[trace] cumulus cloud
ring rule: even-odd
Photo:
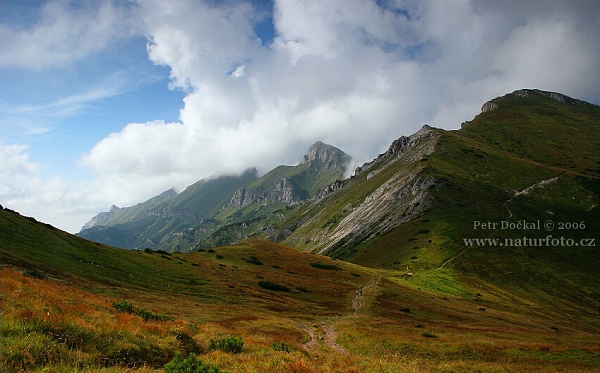
[[[199,179],[213,175],[238,173],[254,165],[264,172],[279,164],[296,164],[311,143],[320,140],[339,147],[363,163],[385,150],[396,137],[413,133],[425,123],[452,130],[478,113],[484,101],[517,89],[534,88],[557,91],[598,104],[600,97],[596,77],[600,58],[597,46],[600,11],[596,1],[409,1],[334,0],[318,2],[306,0],[276,0],[272,12],[275,36],[269,41],[261,40],[254,27],[265,19],[264,9],[256,10],[249,1],[181,1],[138,0],[130,10],[106,1],[98,12],[84,13],[98,22],[94,32],[81,29],[81,40],[74,40],[55,23],[43,22],[37,30],[51,30],[66,42],[70,58],[89,54],[115,36],[116,22],[132,23],[130,13],[135,8],[136,24],[125,29],[139,29],[146,36],[148,57],[153,63],[170,68],[171,88],[186,92],[178,123],[167,123],[161,120],[129,124],[96,144],[80,161],[96,174],[95,192],[109,203],[133,204],[174,186],[181,189]],[[48,64],[61,62],[60,50],[50,37],[48,46],[39,48],[50,56]],[[78,24],[75,15],[84,10],[71,10],[63,18],[67,24]],[[64,12],[66,7],[51,3],[44,12]],[[23,44],[29,35],[25,33],[14,39]],[[16,53],[8,61],[18,61]]]
[[[202,177],[218,174],[239,172],[254,165],[264,170],[281,163],[295,163],[311,142],[321,140],[340,147],[361,161],[368,161],[398,136],[412,133],[425,123],[445,128],[457,128],[461,122],[472,118],[485,100],[524,87],[556,90],[584,98],[597,98],[598,90],[585,75],[593,75],[599,59],[592,45],[596,40],[582,28],[577,10],[568,10],[563,2],[528,5],[500,2],[389,2],[384,5],[371,1],[353,0],[319,2],[281,0],[274,3],[273,18],[276,36],[268,46],[259,43],[253,28],[258,16],[248,3],[211,3],[183,1],[166,4],[155,0],[139,1],[148,37],[148,54],[153,63],[170,67],[172,86],[188,91],[180,115],[180,123],[143,123],[131,124],[97,144],[85,158],[84,163],[113,182],[126,180],[132,192],[147,185],[161,191],[174,182],[180,188]]]

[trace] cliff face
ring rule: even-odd
[[[261,187],[255,188],[248,188],[244,187],[237,190],[232,197],[229,205],[230,207],[241,208],[254,204],[262,205],[268,203],[293,203],[302,200],[296,191],[294,186],[288,178],[282,177],[274,186],[266,190]]]
[[[270,203],[285,203],[289,204],[315,197],[323,193],[331,183],[343,178],[347,166],[351,161],[351,157],[339,149],[321,142],[317,142],[311,146],[299,165],[290,167],[278,168],[265,175],[252,185],[238,189],[232,197],[228,207],[243,208],[253,204],[263,205]]]
[[[424,159],[434,151],[438,135],[435,129],[424,125],[419,131],[410,136],[403,136],[392,142],[388,150],[373,160],[356,169],[355,174],[351,179],[332,183],[325,188],[320,195],[324,200],[318,204],[328,205],[325,199],[334,193],[338,196],[345,195],[351,196],[348,203],[339,207],[333,215],[325,211],[316,210],[311,218],[307,213],[300,224],[281,224],[279,232],[271,232],[271,237],[276,237],[293,246],[299,246],[306,242],[310,242],[311,251],[334,256],[338,253],[391,230],[400,225],[415,219],[430,207],[433,200],[428,190],[439,181],[433,177],[421,174]],[[322,228],[305,231],[305,228],[315,226]],[[330,196],[334,199],[341,198]]]
[[[320,163],[322,171],[341,170],[345,168],[347,164],[351,161],[351,157],[339,149],[323,143],[319,141],[313,144],[309,149],[307,154],[303,158],[301,164],[309,164]]]

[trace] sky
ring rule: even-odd
[[[112,204],[122,207],[142,202],[172,187],[179,191],[202,178],[238,174],[253,166],[263,173],[280,164],[297,165],[313,142],[322,141],[342,149],[361,164],[384,152],[395,138],[414,133],[424,124],[451,130],[478,114],[484,102],[518,89],[533,88],[558,92],[596,104],[600,103],[600,3],[596,0],[447,0],[276,0],[272,1],[250,0],[1,0],[0,11],[0,205],[74,233],[99,212],[108,210]]]

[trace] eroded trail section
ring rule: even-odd
[[[320,323],[310,326],[304,323],[299,322],[295,324],[298,326],[309,335],[309,340],[303,344],[303,348],[308,351],[314,351],[318,341],[322,341],[327,346],[334,351],[340,354],[350,356],[351,354],[343,347],[336,343],[337,334],[335,330],[334,323],[342,317],[346,317],[351,315],[345,315],[326,319]],[[381,274],[377,274],[363,286],[357,290],[352,300],[352,305],[354,316],[358,311],[358,310],[365,306],[364,292],[376,286],[379,282],[381,278]]]
[[[309,335],[309,341],[303,343],[304,350],[305,349],[309,351],[314,349],[314,346],[316,342],[315,337],[315,335],[312,328],[307,325],[303,323],[298,323],[297,325],[304,331]]]
[[[350,353],[345,349],[341,346],[336,343],[335,341],[337,337],[337,333],[335,332],[333,324],[329,324],[331,325],[323,326],[323,327],[325,334],[325,341],[326,345],[336,352],[343,355],[350,355]]]
[[[363,292],[368,289],[377,285],[382,275],[378,274],[365,285],[358,290],[357,289],[355,296],[352,301],[352,306],[354,310],[354,314],[356,314],[359,309],[363,307],[363,296],[364,298]]]

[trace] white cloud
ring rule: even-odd
[[[470,120],[487,100],[523,87],[553,90],[598,103],[600,97],[596,77],[600,58],[597,46],[600,11],[596,2],[546,1],[511,2],[501,1],[388,1],[385,8],[370,0],[299,1],[283,0],[274,2],[275,39],[266,45],[258,42],[253,27],[263,16],[262,11],[255,11],[249,3],[237,2],[138,0],[134,8],[141,24],[125,27],[125,31],[141,27],[148,40],[147,51],[151,62],[170,68],[171,88],[182,88],[186,94],[178,123],[155,122],[131,123],[97,143],[80,163],[96,172],[95,195],[107,204],[131,205],[174,186],[182,188],[201,178],[226,173],[236,173],[253,166],[265,171],[279,164],[295,164],[313,141],[321,140],[339,147],[363,163],[386,149],[394,138],[412,133],[425,123],[444,128],[457,128],[463,120]],[[99,12],[84,13],[97,21],[96,31],[81,31],[81,40],[75,40],[57,25],[48,21],[35,29],[55,32],[48,47],[39,47],[51,57],[47,64],[65,62],[52,40],[63,40],[67,45],[69,60],[80,58],[104,46],[115,32],[108,28],[124,29],[114,22],[133,22],[127,11],[105,1]],[[66,24],[78,24],[77,11],[64,6],[53,5]],[[112,14],[107,20],[99,14]]]
[[[156,63],[170,67],[173,85],[189,90],[178,123],[131,124],[97,144],[86,158],[85,163],[117,185],[129,184],[132,192],[156,184],[155,192],[164,190],[170,181],[180,188],[200,178],[215,174],[237,172],[253,165],[265,170],[277,164],[295,162],[312,141],[323,140],[339,146],[361,161],[367,161],[386,148],[393,139],[413,132],[425,123],[446,128],[457,128],[461,122],[472,118],[485,100],[524,87],[561,89],[581,83],[580,72],[565,72],[565,64],[589,71],[599,60],[593,56],[577,60],[577,53],[592,39],[575,27],[542,20],[536,12],[531,12],[515,21],[511,12],[492,12],[495,3],[488,7],[474,7],[470,1],[400,3],[403,9],[383,8],[370,1],[277,1],[274,10],[275,39],[269,48],[257,43],[251,23],[257,18],[246,3],[227,3],[221,6],[199,2],[183,1],[166,5],[149,0],[140,2],[149,36],[148,55]],[[584,38],[584,43],[571,43]]]
[[[26,216],[34,216],[37,220],[56,225],[73,233],[78,231],[86,220],[104,206],[103,198],[96,193],[91,184],[81,183],[71,184],[57,177],[41,177],[44,166],[31,161],[27,152],[29,146],[20,144],[5,145],[0,142],[0,181],[0,199],[4,207],[14,209]]]
[[[89,2],[83,3],[65,0],[66,1],[49,1],[40,9],[39,20],[33,27],[24,29],[16,27],[11,27],[3,23],[0,32],[2,36],[2,66],[38,70],[61,66],[68,66],[105,48],[116,41],[131,36],[137,27],[135,19],[128,16],[128,6],[119,6],[114,2],[106,0],[99,2]]]

